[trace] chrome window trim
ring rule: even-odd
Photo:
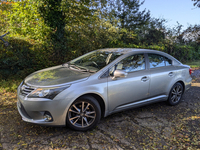
[[[145,53],[147,54],[148,66],[149,69],[163,68],[164,67],[174,66],[174,60],[173,60],[166,56],[158,53],[152,53],[152,52]],[[172,64],[171,65],[169,65],[168,66],[166,65],[166,62],[165,62],[165,66],[160,66],[160,67],[150,68],[149,57],[148,56],[149,56],[149,54],[155,54],[155,55],[159,55],[165,58],[167,58],[172,61]],[[165,61],[167,61],[165,60]]]
[[[106,78],[109,77],[109,72],[107,77],[103,77],[103,78],[102,77],[108,70],[108,73],[110,69],[119,62],[124,59],[132,55],[135,55],[144,54],[145,62],[145,69],[141,70],[140,70],[129,72],[127,73],[133,73],[134,72],[147,70],[147,59],[148,55],[147,57],[145,52],[140,53],[138,52],[131,52],[133,53],[128,54],[130,53],[126,54],[125,54],[121,56],[122,58],[118,60],[117,59],[112,62],[115,64],[112,65],[97,78],[100,79]],[[117,62],[114,62],[115,61]]]

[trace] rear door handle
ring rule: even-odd
[[[145,76],[141,78],[141,81],[144,82],[148,81],[148,77],[146,76]]]
[[[171,72],[168,74],[171,78],[173,76],[173,72]]]

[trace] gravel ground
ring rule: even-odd
[[[194,68],[193,71],[192,75],[191,73],[193,79],[193,83],[200,83],[200,68]]]
[[[45,127],[28,123],[22,121],[16,107],[16,93],[0,93],[0,150],[7,149],[36,149],[55,150],[59,149],[63,150],[96,149],[100,150],[103,149],[112,149],[116,150],[129,149],[137,150],[148,149],[200,149],[200,73],[200,69],[195,69],[192,75],[193,81],[192,88],[184,94],[180,104],[176,106],[170,106],[163,102],[153,104],[146,106],[117,113],[102,119],[97,127],[91,131],[83,132],[72,131],[72,130],[66,127]]]

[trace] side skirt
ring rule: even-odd
[[[157,96],[149,99],[142,100],[135,102],[123,105],[117,107],[112,111],[109,113],[109,115],[113,113],[114,113],[128,109],[142,106],[153,103],[161,101],[166,101],[168,97],[167,95],[159,95],[161,96]]]

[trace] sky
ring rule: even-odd
[[[151,16],[157,18],[163,18],[167,20],[167,21],[166,25],[171,28],[175,27],[177,24],[176,22],[178,21],[182,26],[183,24],[183,30],[186,29],[191,23],[191,25],[200,24],[200,8],[196,8],[191,0],[145,0],[144,4],[140,6],[140,9],[141,11],[145,9],[150,11]],[[143,0],[139,0],[141,1]]]

